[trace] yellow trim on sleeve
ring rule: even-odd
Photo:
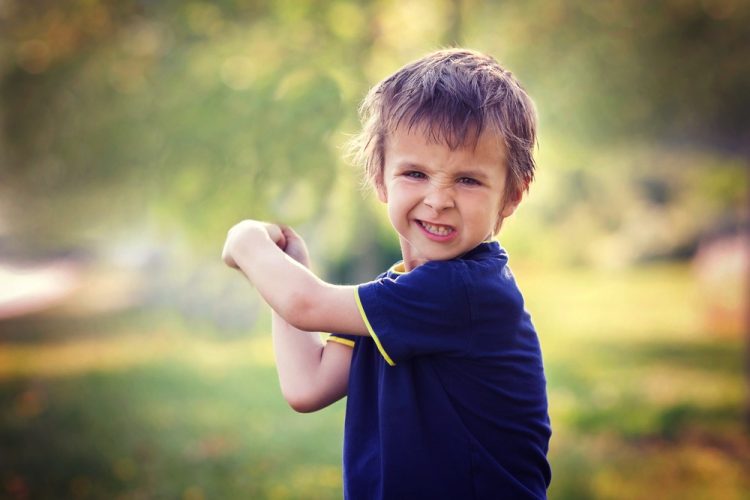
[[[395,364],[390,357],[383,348],[379,339],[373,330],[364,310],[361,301],[359,294],[359,290],[357,287],[355,295],[356,302],[360,313],[365,323],[367,329],[374,341],[379,351],[386,361],[390,366],[395,366]]]
[[[352,340],[331,335],[325,340],[329,341],[334,342],[351,347],[355,347],[355,342]]]

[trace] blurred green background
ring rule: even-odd
[[[750,496],[747,361],[750,175],[750,3],[739,0],[502,1],[454,0],[293,1],[231,0],[208,2],[0,0],[0,498],[340,498],[343,401],[314,415],[295,415],[281,399],[274,370],[267,309],[249,284],[218,261],[226,229],[242,218],[264,218],[293,224],[309,242],[316,270],[330,281],[353,283],[369,279],[398,258],[398,244],[376,199],[361,188],[360,173],[344,159],[343,145],[358,128],[356,108],[369,86],[415,58],[439,47],[463,45],[491,53],[518,76],[537,103],[540,119],[537,181],[501,235],[544,345],[553,426],[551,498],[746,498]]]

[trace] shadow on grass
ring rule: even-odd
[[[5,319],[0,321],[0,344],[47,344],[77,339],[81,338],[111,336],[119,334],[122,326],[132,327],[136,316],[130,311],[117,313],[105,313],[97,315],[88,315],[79,317],[57,314],[53,312]]]
[[[687,403],[682,403],[666,406],[647,406],[642,403],[626,401],[603,409],[580,410],[570,421],[571,427],[581,433],[613,432],[627,439],[656,438],[674,443],[687,433],[697,430],[711,430],[715,433],[727,434],[741,431],[742,411],[738,405],[731,403],[709,406]]]
[[[166,329],[178,331],[182,334],[216,340],[235,340],[253,335],[254,330],[242,327],[219,327],[211,321],[187,318],[178,311],[173,309],[153,307],[141,307],[126,310],[81,316],[73,316],[51,312],[0,320],[0,344],[30,345],[43,344],[48,345],[82,339],[116,337],[124,332],[140,332],[146,334],[157,329]]]
[[[613,364],[622,363],[642,365],[667,365],[672,367],[706,371],[716,373],[741,375],[743,362],[743,347],[740,340],[711,339],[707,334],[707,339],[699,341],[667,341],[630,343],[618,342],[602,343],[594,346],[607,362]]]

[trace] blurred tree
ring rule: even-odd
[[[338,139],[331,137],[346,116],[341,96],[362,77],[359,71],[340,72],[342,63],[360,60],[367,31],[345,32],[338,28],[340,20],[328,15],[347,16],[364,25],[355,10],[314,2],[96,2],[10,2],[4,2],[0,17],[0,46],[4,56],[0,61],[3,136],[0,176],[32,210],[24,212],[29,226],[40,225],[50,235],[96,220],[92,207],[104,206],[106,215],[144,216],[143,209],[155,208],[160,214],[183,220],[203,238],[217,220],[232,221],[244,216],[306,218],[321,211],[320,204],[336,173]],[[46,216],[43,204],[43,200],[51,209]],[[53,202],[63,197],[65,205]],[[159,200],[153,208],[148,201]]]
[[[680,2],[617,1],[602,3],[575,0],[484,2],[473,0],[230,1],[200,2],[3,0],[0,4],[0,179],[16,231],[59,239],[81,227],[93,232],[146,220],[176,222],[208,246],[222,235],[227,222],[246,216],[279,218],[293,223],[313,220],[325,213],[331,186],[344,167],[340,159],[344,133],[356,130],[355,106],[369,85],[412,58],[443,44],[464,43],[493,53],[520,75],[539,104],[543,128],[541,156],[565,187],[541,196],[535,239],[546,225],[587,240],[595,233],[631,238],[641,213],[655,214],[645,234],[658,234],[671,224],[670,239],[643,238],[634,258],[682,253],[710,223],[735,208],[747,185],[749,72],[747,63],[750,5],[736,0],[691,0]],[[703,151],[744,155],[744,161],[711,157]],[[353,223],[339,231],[355,231]]]
[[[545,116],[551,126],[599,141],[635,137],[682,142],[695,141],[705,145],[729,147],[747,154],[750,141],[750,99],[746,90],[750,85],[750,64],[746,61],[750,48],[750,32],[745,28],[750,20],[750,3],[737,0],[693,0],[679,1],[617,0],[608,2],[531,0],[527,2],[471,2],[474,8],[466,8],[468,40],[493,40],[503,58],[523,76],[523,80],[532,83],[538,99],[543,97]]]

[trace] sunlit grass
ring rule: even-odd
[[[38,318],[0,324],[0,498],[341,498],[342,402],[312,416],[295,414],[283,400],[278,390],[267,318],[261,320],[257,334],[225,334],[208,325],[191,325],[172,313],[156,311],[93,319]],[[750,460],[750,445],[741,420],[743,395],[741,339],[718,336],[705,329],[690,272],[682,266],[665,266],[635,271],[599,272],[514,266],[543,342],[554,433],[549,456],[554,467],[550,498],[745,498],[750,489],[746,468]]]
[[[713,334],[701,308],[701,295],[688,267],[670,265],[615,271],[570,270],[565,272],[521,266],[515,266],[544,346],[554,433],[550,454],[555,472],[550,494],[554,498],[744,498],[750,491],[750,481],[742,473],[750,459],[750,443],[741,419],[745,389],[742,376],[742,339]]]
[[[249,363],[258,366],[273,366],[273,355],[271,339],[267,337],[245,338],[218,343],[214,340],[190,338],[173,331],[159,330],[147,332],[122,332],[116,336],[90,337],[45,344],[27,344],[7,345],[0,347],[0,380],[19,377],[40,376],[70,376],[96,371],[122,370],[167,359],[184,361],[209,376],[218,374],[230,367]]]
[[[280,398],[275,373],[266,360],[235,362],[244,349],[233,342],[231,346],[213,346],[211,356],[193,355],[211,342],[199,338],[195,343],[187,337],[181,344],[191,344],[187,350],[175,344],[176,354],[163,351],[146,361],[138,355],[131,355],[131,365],[87,364],[90,369],[60,374],[10,377],[0,384],[0,399],[5,409],[0,426],[3,448],[14,452],[2,457],[2,482],[22,484],[36,498],[86,497],[109,498],[121,493],[129,497],[158,497],[179,498],[183,496],[233,498],[297,498],[303,488],[313,488],[324,498],[335,498],[341,488],[339,472],[333,482],[331,470],[339,471],[343,409],[340,405],[312,416],[295,415]],[[120,346],[124,349],[138,349],[128,337]],[[226,363],[217,363],[216,354],[221,351]],[[116,336],[108,342],[117,345]]]

